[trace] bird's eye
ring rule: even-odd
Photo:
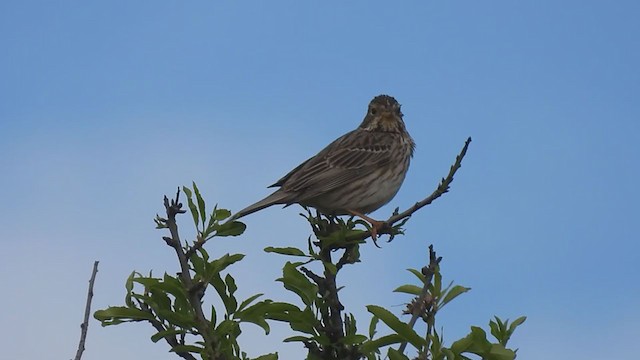
[[[377,113],[377,109],[375,108],[371,108],[370,110],[370,114],[372,115],[376,115]]]

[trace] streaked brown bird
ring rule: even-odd
[[[372,224],[372,236],[375,240],[377,229],[384,223],[365,216],[386,204],[395,196],[404,181],[416,145],[406,129],[400,105],[392,96],[380,95],[371,100],[367,113],[359,127],[335,140],[316,155],[302,163],[270,187],[280,187],[274,193],[238,212],[231,219],[236,219],[276,204],[292,205],[297,204],[315,208],[325,215],[356,215]]]

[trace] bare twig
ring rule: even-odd
[[[95,279],[97,274],[99,261],[95,261],[93,267],[92,274],[90,278],[84,317],[83,323],[81,325],[81,335],[76,355],[74,359],[76,360],[80,360],[85,349],[86,336],[88,331],[90,311],[93,294],[93,290]]]
[[[468,148],[472,140],[470,136],[466,141],[460,153],[456,156],[456,160],[451,167],[447,177],[442,179],[440,183],[434,192],[426,198],[419,202],[418,202],[408,209],[396,215],[391,216],[386,222],[391,225],[399,221],[412,215],[414,212],[431,203],[438,198],[449,191],[450,184],[451,184],[457,171],[461,166],[462,161],[466,154]]]
[[[429,293],[428,288],[437,269],[442,258],[443,257],[437,257],[432,244],[429,247],[429,256],[430,260],[429,265],[422,268],[422,273],[425,277],[425,281],[421,293],[413,302],[413,306],[411,306],[411,312],[412,316],[408,324],[412,329],[418,318],[422,317],[427,312]],[[427,333],[426,337],[427,343],[427,350],[429,346],[429,336],[432,331],[432,321],[427,321]],[[398,349],[399,352],[403,353],[408,343],[404,341]],[[427,317],[433,315],[427,313]]]
[[[449,191],[450,185],[453,182],[454,176],[457,171],[461,166],[462,161],[472,140],[470,136],[466,141],[460,153],[456,157],[454,164],[450,168],[448,175],[444,178],[441,181],[433,193],[424,199],[416,203],[405,211],[393,215],[387,219],[381,229],[377,229],[377,235],[394,234],[392,226],[397,223],[409,217],[418,210],[425,206],[430,204],[435,200]],[[349,236],[349,240],[362,240],[371,236],[370,230],[354,236]]]

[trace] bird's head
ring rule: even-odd
[[[393,97],[386,95],[379,95],[372,99],[368,107],[367,113],[363,121],[360,126],[361,129],[372,131],[397,132],[406,132],[404,123],[402,119],[403,115],[401,111],[401,106]]]

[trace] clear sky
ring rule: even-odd
[[[403,209],[432,192],[468,136],[474,140],[450,193],[416,214],[406,226],[406,235],[378,249],[368,244],[362,251],[363,263],[345,270],[342,295],[346,308],[360,318],[363,333],[369,321],[364,305],[379,304],[400,313],[407,298],[390,290],[414,279],[404,269],[424,266],[429,243],[443,256],[444,277],[474,289],[444,310],[438,319],[448,341],[465,335],[471,325],[485,325],[494,314],[508,319],[527,314],[528,319],[512,340],[522,359],[631,359],[640,351],[638,204],[640,105],[640,1],[378,1],[324,2],[138,1],[68,2],[8,0],[0,3],[0,194],[4,209],[0,215],[1,357],[8,359],[69,359],[75,354],[92,261],[100,260],[93,310],[123,303],[125,278],[132,270],[176,273],[178,265],[151,220],[162,209],[162,196],[195,179],[209,203],[236,211],[270,193],[266,187],[337,137],[359,125],[371,97],[383,93],[395,96],[403,106],[407,126],[418,147],[404,187],[391,203],[373,215],[385,219],[397,205]],[[285,258],[261,251],[265,246],[305,246],[309,230],[297,207],[273,207],[245,218],[246,235],[210,243],[210,253],[241,252],[248,258],[234,268],[241,295],[263,292],[275,300],[294,300],[276,281]],[[92,321],[84,359],[174,359],[165,343],[150,343],[151,327],[141,323],[105,328]],[[279,350],[282,359],[300,359],[305,352],[296,344],[279,344],[290,333],[280,325],[268,339],[249,324],[244,342],[251,356]],[[187,216],[181,222],[185,235],[192,234]]]

